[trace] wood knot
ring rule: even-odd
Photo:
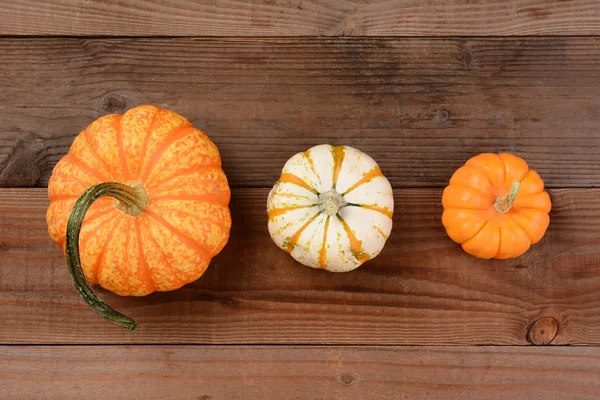
[[[471,70],[473,63],[473,57],[472,52],[468,49],[465,48],[461,53],[459,57],[459,61],[464,69],[467,70]]]
[[[9,148],[8,157],[3,160],[5,162],[0,162],[0,187],[32,187],[37,185],[42,175],[41,163],[45,157],[46,148],[43,143],[34,141],[33,136],[29,133],[20,136],[11,151]]]
[[[537,345],[545,345],[549,344],[553,341],[557,334],[559,325],[555,318],[549,317],[544,317],[537,320],[529,326],[527,333],[527,341],[532,344]]]
[[[231,298],[226,298],[222,300],[221,299],[221,303],[224,307],[236,309],[239,308],[239,305],[237,301]]]
[[[437,120],[443,122],[448,121],[450,117],[450,114],[448,110],[444,109],[437,111],[436,118]]]
[[[121,113],[125,110],[126,106],[126,102],[124,97],[120,95],[116,94],[112,94],[103,98],[102,103],[102,108],[106,111],[110,113]]]
[[[346,385],[348,385],[352,384],[355,380],[355,379],[352,375],[348,374],[343,374],[340,378],[342,383]]]

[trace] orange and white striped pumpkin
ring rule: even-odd
[[[307,266],[335,272],[351,271],[380,253],[392,229],[392,216],[394,205],[392,188],[375,161],[369,156],[351,147],[341,146],[320,145],[292,157],[285,165],[281,175],[268,197],[268,229],[274,242],[299,262]]]

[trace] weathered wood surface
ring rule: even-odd
[[[466,254],[446,236],[441,221],[440,189],[397,189],[393,232],[381,255],[353,272],[338,274],[303,267],[272,243],[267,230],[266,201],[268,189],[235,189],[232,200],[233,228],[230,242],[201,279],[177,291],[154,294],[144,298],[122,298],[104,291],[99,293],[109,304],[139,321],[139,329],[132,333],[105,321],[86,306],[73,288],[62,252],[48,239],[44,214],[47,203],[45,189],[1,189],[0,194],[0,316],[0,343],[82,343],[315,344],[582,344],[600,344],[600,213],[598,189],[567,189],[550,191],[553,202],[550,228],[543,240],[521,258],[505,261],[480,260]]]
[[[46,398],[51,399],[80,399],[83,395],[90,400],[112,398],[204,400],[302,399],[321,400],[395,400],[399,399],[488,400],[520,399],[537,400],[557,399],[574,400],[596,400],[600,391],[600,347],[563,348],[557,347],[535,348],[483,347],[346,347],[228,346],[224,347],[180,346],[64,346],[56,347],[34,346],[0,347],[0,397],[4,399]]]
[[[596,66],[600,55],[600,38],[558,38],[496,39],[91,39],[0,39],[0,186],[45,186],[55,163],[66,153],[75,135],[99,116],[147,103],[179,111],[205,132],[218,144],[228,177],[233,187],[272,187],[285,161],[295,153],[325,142],[355,146],[373,156],[395,187],[444,187],[452,173],[470,157],[481,152],[511,151],[524,157],[541,174],[549,187],[600,187],[600,69]]]
[[[536,345],[577,344],[600,345],[600,151],[600,68],[600,3],[588,0],[493,0],[389,1],[269,0],[237,1],[0,0],[0,187],[20,186],[31,189],[0,189],[0,399],[60,398],[229,399],[504,399],[597,399],[600,392],[600,347],[426,346],[431,345]],[[52,169],[79,131],[100,116],[148,103],[180,112],[209,135],[219,147],[232,190],[233,226],[231,241],[200,280],[177,291],[140,298],[123,298],[99,289],[99,295],[111,305],[138,320],[140,328],[132,333],[106,322],[87,307],[74,290],[62,253],[48,238],[45,219],[46,189]],[[354,146],[374,156],[396,189],[395,229],[381,256],[348,274],[332,274],[303,267],[273,244],[267,233],[266,196],[285,161],[295,153],[325,142]],[[468,157],[483,152],[509,151],[522,156],[544,177],[553,201],[550,229],[542,241],[519,259],[488,262],[468,256],[446,236],[441,223],[441,188]]]
[[[149,0],[130,2],[115,0],[3,0],[0,4],[0,35],[185,36],[424,36],[529,35],[597,35],[600,31],[600,5],[593,0],[572,0],[568,1],[550,0],[442,0],[427,2],[416,0],[374,1],[286,0],[256,0],[248,1],[222,0],[209,2],[198,0],[189,1]]]

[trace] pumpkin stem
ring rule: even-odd
[[[146,190],[141,182],[128,182],[125,184],[135,190],[135,198],[133,203],[126,202],[115,196],[115,207],[128,214],[135,217],[140,214],[144,211],[148,204],[149,200]]]
[[[520,182],[516,181],[513,182],[508,195],[506,196],[501,196],[497,198],[493,205],[494,208],[498,213],[503,214],[507,213],[511,208],[514,201],[518,193],[520,186]]]
[[[346,203],[343,198],[343,196],[336,191],[332,190],[325,193],[319,193],[319,202],[318,204],[321,212],[323,212],[329,216],[337,214],[340,208],[345,207]]]
[[[134,330],[138,326],[136,321],[114,310],[96,296],[87,283],[82,269],[79,251],[79,237],[83,221],[88,210],[94,201],[103,196],[110,196],[118,200],[121,205],[127,209],[141,212],[147,205],[148,200],[143,188],[114,182],[106,182],[91,187],[84,192],[76,202],[68,218],[66,241],[66,255],[68,268],[76,288],[87,304],[95,311],[106,319],[130,330]]]

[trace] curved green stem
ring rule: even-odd
[[[518,193],[520,186],[520,182],[516,181],[512,183],[508,196],[498,197],[494,203],[493,206],[496,211],[501,214],[504,214],[510,210],[515,199]]]
[[[96,296],[87,283],[82,269],[79,251],[79,237],[83,221],[88,210],[94,201],[103,196],[110,196],[118,200],[120,205],[131,214],[141,212],[146,206],[148,201],[142,186],[133,184],[131,186],[114,182],[108,182],[92,186],[82,194],[75,204],[68,219],[66,241],[66,256],[70,274],[77,290],[88,305],[95,311],[106,319],[130,330],[134,330],[138,326],[136,321],[114,310]]]

